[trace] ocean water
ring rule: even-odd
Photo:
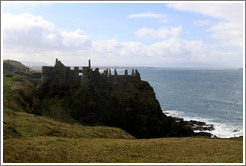
[[[186,120],[197,120],[205,122],[208,124],[213,124],[215,128],[211,133],[221,138],[227,138],[237,136],[242,136],[244,131],[243,128],[243,70],[235,69],[190,69],[168,68],[141,68],[137,70],[140,72],[142,80],[147,80],[154,89],[157,98],[160,103],[162,110],[172,116],[183,118]],[[131,73],[130,69],[127,73]]]

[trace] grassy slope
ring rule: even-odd
[[[117,128],[99,126],[91,127],[74,123],[72,124],[59,122],[47,117],[33,115],[25,113],[18,105],[12,96],[12,90],[25,86],[23,82],[16,81],[11,78],[4,77],[4,100],[3,119],[4,127],[3,154],[4,162],[65,162],[69,163],[80,162],[100,162],[104,163],[111,162],[127,162],[170,163],[187,162],[195,163],[199,162],[203,163],[210,162],[210,163],[217,162],[243,162],[243,139],[221,139],[199,138],[172,138],[150,139],[135,139],[131,136],[122,130]]]
[[[12,78],[4,77],[3,82],[4,80],[4,99],[3,112],[4,134],[4,138],[23,137],[49,136],[58,136],[72,138],[105,138],[134,138],[122,130],[118,129],[119,128],[97,126],[93,127],[87,126],[83,126],[79,124],[74,123],[68,124],[70,123],[63,123],[47,117],[30,114],[25,113],[14,98],[12,92],[17,88],[21,88],[26,86],[26,83],[21,81],[16,81]]]
[[[9,162],[46,162],[50,163],[54,162],[79,163],[99,162],[106,163],[114,163],[118,162],[123,163],[136,163],[134,162],[143,163],[145,162],[150,163],[207,163],[205,162],[214,163],[218,162],[221,163],[242,162],[243,155],[242,154],[242,146],[243,148],[242,140],[230,140],[201,138],[173,138],[151,139],[146,139],[142,140],[138,139],[123,139],[101,138],[75,138],[53,137],[48,137],[40,136],[40,137],[13,139],[4,140],[4,161]]]
[[[15,66],[17,70],[21,71],[25,70],[24,71],[28,69],[28,67],[17,61],[13,60],[8,60],[10,61],[6,60],[3,60],[3,62],[7,62],[12,65]]]

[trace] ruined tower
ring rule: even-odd
[[[118,75],[116,69],[114,69],[114,75],[112,74],[111,69],[105,69],[103,73],[99,73],[99,68],[97,68],[93,70],[91,67],[91,62],[92,61],[88,60],[88,66],[83,66],[80,70],[78,66],[74,66],[73,70],[69,67],[65,66],[60,60],[56,59],[54,67],[48,66],[43,66],[42,69],[42,80],[45,81],[49,79],[54,79],[54,78],[58,80],[60,84],[68,83],[69,81],[80,80],[80,84],[83,85],[89,82],[94,81],[106,80],[109,81],[117,81],[121,82],[132,81],[137,81],[141,80],[140,73],[136,70],[132,69],[132,74],[128,76],[128,70],[126,69],[124,75]]]

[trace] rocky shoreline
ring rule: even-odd
[[[168,113],[164,111],[164,114],[171,117],[175,119],[177,123],[178,122],[181,123],[183,125],[189,126],[195,131],[195,135],[193,136],[204,136],[211,137],[215,138],[216,136],[208,132],[215,130],[214,125],[212,124],[207,124],[204,122],[194,120],[186,121],[182,118],[176,117],[175,117],[168,115]]]
[[[182,118],[170,116],[168,112],[163,111],[164,114],[175,119],[177,123],[178,122],[182,124],[182,125],[186,125],[191,127],[194,130],[195,134],[194,136],[204,136],[214,138],[218,138],[217,136],[210,133],[210,131],[216,130],[215,129],[213,124],[207,124],[204,122],[193,120],[186,121]],[[230,137],[230,139],[232,139],[239,138],[239,139],[243,138],[243,136],[240,136],[236,137]],[[239,130],[235,130],[232,132],[236,132]]]
[[[204,122],[194,120],[186,121],[182,118],[180,118],[174,117],[175,120],[183,124],[191,127],[195,132],[195,136],[201,136],[216,137],[216,136],[208,132],[214,130],[215,130],[213,124],[207,124]]]

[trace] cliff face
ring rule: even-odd
[[[10,76],[21,73],[20,77],[25,77],[16,79],[13,87],[11,91],[12,95],[17,103],[24,111],[28,113],[45,115],[65,122],[71,122],[75,120],[83,124],[90,125],[104,125],[122,128],[123,129],[132,135],[138,138],[148,138],[174,136],[176,137],[183,136],[190,136],[194,134],[192,129],[185,123],[177,123],[174,118],[164,115],[157,100],[153,89],[148,82],[142,81],[141,82],[140,75],[137,70],[130,75],[113,75],[113,76],[106,71],[101,75],[98,70],[92,71],[89,64],[89,67],[83,67],[83,77],[75,79],[65,79],[61,76],[65,76],[63,71],[69,71],[70,75],[75,72],[81,71],[77,69],[72,71],[63,65],[60,68],[54,67],[54,73],[59,76],[46,79],[36,88],[30,81],[33,81],[32,76],[25,67],[18,62],[14,63],[11,61],[6,61],[4,65],[4,72]],[[89,80],[81,84],[81,80],[85,79],[86,76]],[[18,68],[24,68],[22,70]]]
[[[41,100],[44,98],[57,98],[64,101],[64,109],[68,109],[70,112],[72,117],[83,124],[94,125],[104,125],[118,127],[123,129],[132,135],[138,138],[148,138],[174,136],[190,136],[194,134],[190,127],[177,123],[174,119],[163,114],[158,101],[155,96],[154,90],[149,84],[148,82],[142,81],[128,81],[124,82],[112,81],[94,81],[82,86],[80,86],[78,82],[70,82],[69,84],[60,86],[56,80],[49,80],[42,83],[38,89]]]

